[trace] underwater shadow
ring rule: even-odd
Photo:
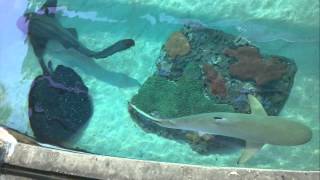
[[[67,66],[72,68],[76,68],[83,72],[85,74],[93,77],[100,81],[101,81],[107,84],[121,88],[126,88],[137,87],[141,86],[140,82],[138,80],[131,77],[123,73],[111,71],[104,68],[94,61],[96,61],[96,60],[81,54],[76,51],[72,49],[68,49],[60,51],[51,53],[51,52],[48,54],[52,54],[54,58],[54,62],[59,61],[59,64],[63,64]]]

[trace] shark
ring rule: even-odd
[[[241,113],[221,112],[203,113],[175,118],[164,119],[152,117],[134,105],[129,102],[129,110],[135,111],[138,115],[148,119],[162,127],[175,129],[195,131],[200,133],[226,136],[241,139],[245,141],[245,147],[241,154],[241,155],[237,162],[239,164],[244,164],[250,159],[266,144],[288,146],[302,145],[310,141],[312,137],[312,132],[310,128],[298,121],[283,117],[277,116],[268,116],[262,105],[255,96],[248,94],[248,100],[251,110],[251,114]]]
[[[100,51],[95,51],[91,50],[82,44],[78,39],[78,34],[75,28],[67,28],[63,27],[59,21],[55,18],[55,14],[57,5],[57,0],[47,0],[38,12],[29,12],[24,14],[24,16],[19,19],[17,23],[18,28],[27,34],[32,47],[35,54],[39,61],[41,67],[46,70],[47,69],[44,62],[43,57],[47,44],[49,40],[53,40],[57,41],[61,44],[67,49],[72,48],[84,55],[96,59],[101,58],[105,58],[114,54],[117,52],[125,50],[135,45],[134,39],[123,39]]]

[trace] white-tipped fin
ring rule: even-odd
[[[261,149],[264,144],[261,143],[249,142],[247,140],[246,145],[246,146],[241,155],[237,163],[239,164],[243,164],[244,163],[250,159],[252,157]]]
[[[251,111],[251,115],[252,114],[263,116],[267,116],[267,114],[264,109],[262,105],[257,99],[257,98],[252,95],[249,94],[248,96],[248,100],[250,107]]]

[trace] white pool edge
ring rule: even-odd
[[[191,165],[169,163],[149,161],[112,157],[70,152],[46,148],[19,143],[15,145],[13,154],[10,157],[8,153],[8,145],[3,142],[0,142],[0,164],[2,168],[4,165],[24,168],[30,170],[30,172],[35,171],[51,172],[62,175],[68,175],[80,178],[109,179],[152,180],[174,179],[181,180],[187,179],[190,180],[214,180],[235,179],[233,180],[252,179],[273,179],[286,180],[290,179],[303,180],[320,180],[320,171],[297,171],[281,170],[263,169],[241,168],[211,167],[207,167]],[[6,175],[6,173],[0,171],[0,178]],[[12,175],[13,174],[7,174],[7,176]]]

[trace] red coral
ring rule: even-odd
[[[245,46],[235,49],[229,49],[224,50],[224,54],[237,59],[239,61],[229,66],[230,74],[233,76],[238,78],[242,80],[254,80],[258,86],[264,85],[274,80],[280,79],[287,70],[287,65],[281,63],[279,59],[273,56],[271,59],[264,61],[259,52],[257,48],[249,46]]]
[[[225,82],[222,76],[216,71],[212,65],[208,64],[204,64],[203,67],[203,71],[205,75],[206,79],[206,83],[210,88],[212,94],[222,96],[220,97],[225,97],[227,94],[227,90],[225,86]]]

